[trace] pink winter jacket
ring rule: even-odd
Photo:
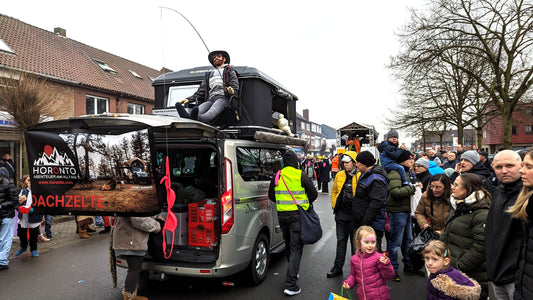
[[[352,256],[350,262],[351,266],[350,275],[345,281],[352,289],[356,284],[358,285],[356,293],[359,300],[391,300],[389,289],[386,281],[391,280],[394,276],[394,271],[389,258],[384,265],[379,259],[383,254],[374,251],[373,253],[369,254],[359,251],[354,255]]]

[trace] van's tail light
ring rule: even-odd
[[[231,229],[234,223],[234,215],[233,186],[232,165],[230,160],[225,159],[225,189],[221,199],[222,211],[222,233],[224,234],[228,233]]]

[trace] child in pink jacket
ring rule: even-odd
[[[357,282],[358,287],[356,293],[359,300],[391,300],[389,289],[387,285],[387,280],[393,279],[395,273],[390,261],[387,257],[375,251],[376,247],[376,234],[373,228],[368,226],[360,226],[356,232],[356,254],[351,257],[351,269],[349,277],[343,283],[344,289],[352,289]]]

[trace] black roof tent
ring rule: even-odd
[[[240,91],[240,95],[238,103],[238,108],[240,116],[239,126],[261,126],[269,128],[277,127],[277,120],[273,120],[272,113],[277,112],[283,114],[289,121],[292,132],[296,132],[296,104],[297,96],[292,93],[276,81],[256,68],[244,66],[233,66],[239,77]],[[155,109],[168,108],[167,101],[170,87],[184,85],[198,84],[204,79],[205,73],[213,70],[213,66],[205,66],[195,68],[182,70],[163,74],[154,80],[153,84],[155,91]]]

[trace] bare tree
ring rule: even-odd
[[[411,22],[405,28],[405,36],[410,36],[409,49],[412,53],[417,53],[412,57],[421,63],[426,63],[437,59],[464,72],[479,84],[487,94],[489,98],[501,115],[503,120],[503,146],[510,149],[512,142],[512,114],[519,103],[528,92],[533,82],[533,15],[533,5],[532,1],[516,0],[511,1],[501,0],[433,0],[430,11],[426,15],[419,14],[413,10]],[[450,59],[457,52],[489,67],[487,73],[478,73],[461,62]]]
[[[26,128],[50,118],[61,118],[66,117],[66,112],[60,98],[56,97],[56,92],[52,86],[44,79],[35,76],[20,72],[21,73],[12,73],[7,76],[0,76],[0,111],[7,112],[15,123],[22,142],[22,149],[25,149],[25,145],[23,135]],[[26,151],[23,151],[23,156],[26,157]],[[27,159],[22,160],[27,162]]]

